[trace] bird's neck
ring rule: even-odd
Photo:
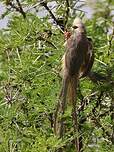
[[[78,31],[80,32],[74,32],[73,35],[75,37],[80,37],[85,38],[86,36],[86,32],[82,32]]]

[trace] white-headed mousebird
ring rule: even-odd
[[[78,119],[77,114],[78,113],[77,109],[77,90],[79,78],[87,76],[91,69],[94,61],[94,55],[92,47],[92,40],[88,38],[87,38],[85,25],[82,22],[80,18],[75,18],[75,19],[72,25],[72,33],[67,33],[69,32],[64,33],[66,34],[65,50],[66,50],[64,55],[62,59],[62,79],[63,79],[61,92],[59,98],[58,104],[55,112],[54,119],[54,128],[55,134],[59,136],[59,138],[62,138],[64,136],[65,128],[65,123],[64,116],[65,110],[67,103],[67,96],[70,101],[72,105],[72,117],[75,137],[75,146],[76,152],[80,152],[79,143],[78,123]]]

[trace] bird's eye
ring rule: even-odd
[[[73,26],[74,29],[77,29],[79,27],[77,26]]]

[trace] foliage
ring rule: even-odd
[[[15,9],[9,11],[13,13],[12,14],[8,23],[8,28],[0,30],[0,89],[0,152],[13,152],[17,151],[22,152],[53,152],[60,147],[64,147],[65,152],[73,152],[74,150],[73,140],[74,136],[72,133],[71,108],[70,106],[68,107],[64,117],[66,117],[67,131],[63,140],[59,139],[53,135],[53,114],[60,89],[61,79],[59,74],[60,72],[61,59],[64,52],[64,39],[63,35],[59,29],[52,25],[52,21],[49,22],[49,17],[48,15],[41,19],[41,18],[37,16],[37,10],[34,14],[32,11],[26,12],[26,18],[23,18],[22,12],[14,13]],[[78,91],[78,99],[79,111],[80,135],[83,144],[82,149],[86,152],[92,152],[96,151],[105,152],[114,152],[114,113],[113,109],[114,105],[114,61],[114,46],[113,33],[110,32],[113,26],[112,18],[114,17],[111,13],[112,9],[112,3],[107,0],[105,0],[104,12],[100,12],[99,8],[102,4],[98,1],[96,9],[98,9],[97,13],[94,13],[91,20],[87,19],[85,20],[88,36],[92,38],[93,40],[95,55],[95,61],[92,70],[97,78],[97,82],[95,79],[93,81],[88,78],[84,78],[80,80],[80,85]],[[64,6],[65,1],[57,1],[58,5],[58,9],[55,11],[56,15],[65,17],[66,9]],[[71,22],[76,14],[74,3],[74,1],[70,1],[71,13],[67,14],[69,19],[67,25],[70,26]],[[26,0],[28,1],[22,1],[23,6],[34,6],[38,2]],[[108,5],[108,14],[104,15],[106,7]],[[82,11],[77,14],[83,17],[84,13]],[[33,8],[36,10],[42,7],[38,5],[38,8]],[[84,107],[82,106],[84,102]]]

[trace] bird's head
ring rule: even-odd
[[[83,24],[81,19],[79,18],[75,18],[72,25],[73,32],[77,33],[86,34],[86,30],[84,24]]]

